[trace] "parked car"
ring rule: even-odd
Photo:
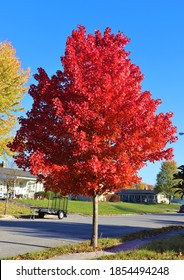
[[[179,210],[178,213],[184,213],[184,205],[181,205]]]
[[[0,200],[5,200],[7,198],[7,194],[2,191],[0,191]]]

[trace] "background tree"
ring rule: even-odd
[[[173,176],[177,171],[177,163],[173,160],[169,161],[166,161],[162,162],[160,171],[157,175],[155,189],[156,193],[163,192],[165,193],[169,200],[170,201],[172,193],[173,195],[174,193],[173,186],[175,183],[173,180]]]
[[[180,198],[183,199],[184,195],[184,165],[182,165],[178,167],[179,171],[173,175],[174,182],[174,186],[171,188],[175,189],[175,192],[173,193],[178,194],[182,197]]]
[[[6,154],[10,154],[10,150],[7,148],[7,144],[11,139],[11,132],[14,127],[17,120],[17,113],[22,110],[20,103],[27,89],[27,88],[24,84],[27,82],[29,74],[29,70],[24,71],[21,67],[21,64],[19,60],[16,56],[15,50],[10,43],[6,42],[0,44],[0,157],[2,157]]]
[[[15,159],[19,167],[28,168],[34,174],[41,174],[48,189],[52,189],[63,194],[81,194],[93,197],[93,228],[91,241],[92,247],[97,247],[98,229],[98,196],[108,191],[113,192],[134,184],[139,181],[137,172],[149,161],[172,158],[172,148],[165,148],[166,144],[176,140],[175,134],[176,130],[171,121],[172,113],[166,113],[154,114],[161,101],[152,99],[150,91],[141,92],[141,84],[143,77],[138,66],[132,63],[129,57],[129,53],[125,51],[125,46],[130,40],[122,33],[112,34],[110,28],[106,28],[103,36],[98,29],[94,34],[87,35],[84,26],[79,26],[67,40],[65,54],[61,59],[64,71],[57,71],[55,75],[50,78],[42,68],[38,69],[38,73],[34,76],[38,83],[37,85],[31,85],[29,92],[34,101],[32,110],[27,113],[27,118],[20,118],[20,128],[10,148],[18,153]]]
[[[152,189],[152,186],[147,184],[147,183],[141,181],[137,183],[132,186],[128,187],[128,189],[145,190],[148,189]]]
[[[3,171],[5,172],[0,173],[0,179],[3,184],[6,188],[7,197],[6,198],[4,211],[4,215],[7,215],[8,210],[9,194],[12,192],[14,192],[14,188],[16,184],[18,171],[17,170],[15,163],[10,161],[8,162],[7,163],[7,168],[3,168]]]

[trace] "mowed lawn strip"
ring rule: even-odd
[[[180,204],[169,204],[171,205],[163,204],[141,204],[121,202],[99,202],[99,215],[112,215],[131,214],[135,214],[158,213],[170,213],[177,212],[179,208]],[[8,211],[8,215],[18,215],[25,214],[25,215],[29,214],[29,208],[26,208],[25,205],[33,205],[43,207],[48,207],[48,200],[42,200],[18,199],[20,200],[15,200],[20,206],[10,203],[9,202]],[[92,215],[92,202],[80,201],[68,200],[68,214],[75,214]],[[0,201],[0,215],[2,215],[4,210],[4,201]]]

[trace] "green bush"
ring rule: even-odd
[[[48,192],[45,192],[45,199],[46,197],[49,201],[49,199],[52,200],[54,196],[54,192],[50,191],[46,191]]]

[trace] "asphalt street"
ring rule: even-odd
[[[55,215],[54,217],[48,216],[43,219],[37,219],[33,220],[29,219],[15,219],[11,220],[5,219],[0,219],[0,258],[6,258],[10,256],[41,250],[50,247],[84,241],[85,240],[90,239],[92,227],[92,217],[82,215],[78,215],[70,215],[62,220],[57,219]],[[142,215],[132,215],[110,216],[99,216],[99,237],[114,237],[145,229],[159,228],[171,225],[184,225],[184,214],[172,213],[174,214],[158,214],[154,215],[150,214]]]

